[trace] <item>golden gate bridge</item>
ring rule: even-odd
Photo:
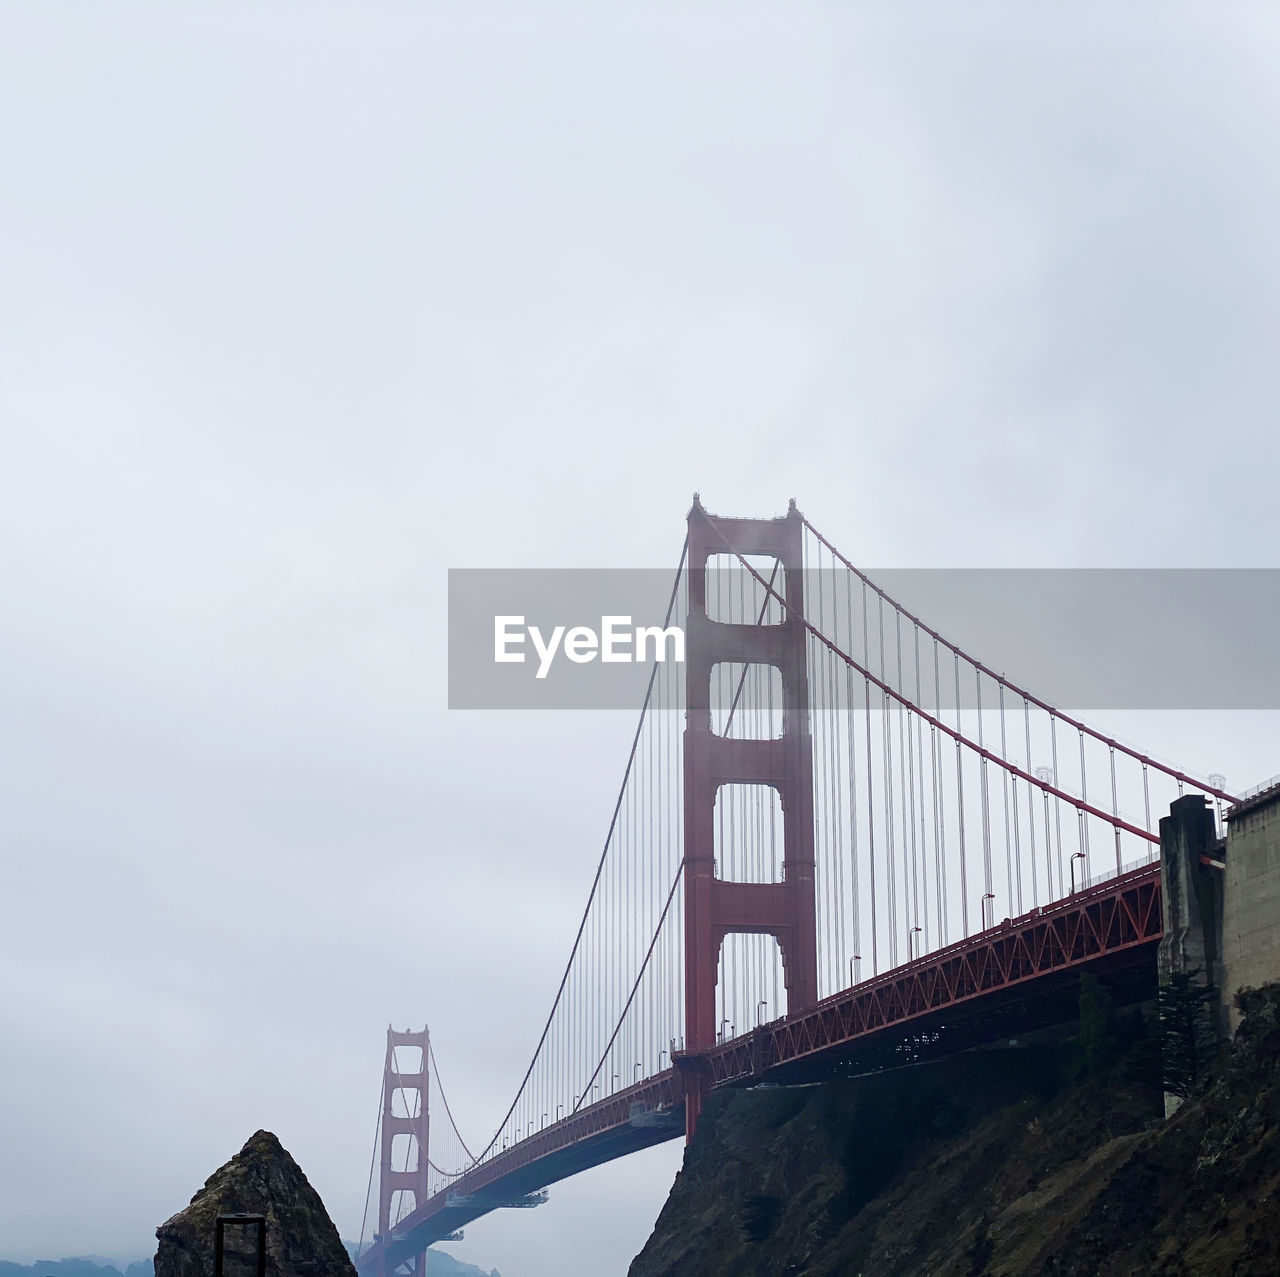
[[[891,598],[792,505],[781,519],[711,516],[695,496],[663,626],[685,624],[685,663],[654,661],[606,836],[558,988],[513,1098],[482,1140],[466,1141],[454,1120],[429,1033],[389,1030],[366,1216],[378,1181],[373,1242],[358,1258],[361,1273],[425,1272],[425,1248],[494,1209],[538,1206],[551,1183],[656,1143],[694,1133],[705,1096],[716,1088],[813,1076],[835,1067],[880,1067],[996,1041],[1070,1018],[1081,971],[1094,970],[1130,1001],[1153,995],[1162,920],[1158,820],[1171,801],[1195,790],[1214,802],[1219,826],[1232,796],[1101,732],[1006,679]]]

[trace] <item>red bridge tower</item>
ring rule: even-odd
[[[384,1072],[380,1154],[378,1235],[384,1237],[391,1231],[393,1198],[397,1192],[407,1192],[413,1199],[412,1210],[422,1206],[428,1198],[428,1151],[429,1147],[428,1078],[429,1029],[424,1028],[421,1032],[397,1031],[388,1026]],[[402,1046],[421,1049],[420,1070],[415,1072],[400,1072],[395,1049]],[[397,1136],[408,1136],[409,1148],[404,1152],[402,1169],[393,1168],[394,1142]],[[417,1256],[413,1271],[416,1277],[424,1277],[426,1257],[424,1253]],[[404,1113],[395,1114],[393,1100],[397,1090],[402,1096]]]
[[[715,1045],[717,1027],[715,1002],[721,946],[728,933],[772,934],[780,945],[790,1015],[817,1001],[817,969],[812,740],[809,719],[806,630],[804,624],[803,522],[794,502],[784,518],[756,520],[710,516],[696,497],[688,518],[689,599],[686,632],[686,723],[684,737],[685,1039],[686,1137],[693,1137],[706,1086],[696,1054]],[[729,783],[766,785],[778,790],[783,814],[783,877],[781,882],[729,882],[716,876],[714,807],[720,787]],[[730,739],[713,731],[711,692],[714,667],[724,663],[774,666],[781,674],[783,704],[782,734],[776,739]],[[734,553],[777,559],[786,612],[780,624],[743,624],[713,620],[707,612],[707,562],[713,555]]]

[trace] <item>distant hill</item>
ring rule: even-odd
[[[429,1249],[425,1277],[502,1277],[496,1268],[488,1272],[476,1266],[459,1261],[449,1254],[433,1249]],[[347,1241],[343,1243],[354,1261],[358,1257],[359,1249],[356,1243]],[[2,1272],[0,1277],[7,1277]]]
[[[54,1260],[40,1260],[26,1265],[0,1260],[0,1277],[153,1277],[153,1268],[150,1259],[132,1263],[123,1270],[114,1266],[85,1258],[65,1258]]]
[[[0,1260],[0,1277],[155,1277],[151,1259],[134,1262],[123,1269],[86,1258],[64,1258],[55,1260],[39,1260],[29,1265]],[[461,1262],[444,1252],[429,1249],[426,1277],[500,1277],[496,1269],[489,1272],[475,1266]],[[354,1259],[357,1252],[356,1243],[344,1243]]]

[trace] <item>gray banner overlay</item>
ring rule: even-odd
[[[1280,709],[1280,569],[1045,569],[1003,570],[901,569],[867,573],[891,598],[991,670],[1048,703],[1066,709]],[[639,709],[657,649],[666,657],[658,684],[658,708],[680,708],[687,598],[682,580],[666,635],[661,635],[675,576],[671,570],[597,569],[458,569],[449,571],[449,707],[456,709]],[[953,656],[943,648],[935,671],[933,639],[846,572],[805,572],[805,611],[808,619],[860,664],[926,707],[993,707],[994,679],[977,686],[973,671],[962,665],[957,687]],[[718,619],[753,622],[766,595],[758,582],[739,572],[737,584],[707,585],[708,602]],[[813,640],[811,701],[815,708],[842,708],[849,694],[863,704],[863,681],[821,674],[820,663],[842,670]]]

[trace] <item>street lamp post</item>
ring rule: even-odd
[[[1225,790],[1227,779],[1224,774],[1215,772],[1208,775],[1208,783],[1218,790]],[[1217,819],[1217,829],[1221,834],[1223,826],[1222,799],[1215,794],[1214,800]]]
[[[1078,851],[1070,856],[1071,868],[1071,891],[1073,895],[1077,891],[1076,882],[1075,860],[1085,860],[1087,854],[1082,851]],[[1082,880],[1081,886],[1084,885]]]
[[[1042,790],[1044,810],[1046,880],[1051,883],[1052,873],[1052,839],[1050,821],[1050,796],[1047,788]],[[1047,786],[1055,783],[1055,774],[1053,768],[1046,766],[1040,766],[1035,769],[1036,777]],[[1059,847],[1059,891],[1061,887],[1061,866],[1060,857],[1061,847]]]

